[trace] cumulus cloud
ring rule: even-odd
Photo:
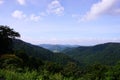
[[[25,19],[26,17],[26,16],[23,12],[19,10],[15,10],[12,14],[12,18],[13,17],[17,19]]]
[[[38,15],[34,14],[30,14],[28,15],[24,13],[22,12],[24,11],[16,10],[11,14],[13,18],[20,20],[32,21],[36,22],[42,20],[42,17],[46,14],[42,15],[44,14],[42,13]]]
[[[119,12],[119,8],[117,11],[115,5],[119,2],[120,2],[119,0],[101,0],[100,2],[93,4],[91,8],[90,7],[90,11],[87,12],[81,19],[81,21],[86,21],[93,20],[102,15],[107,14],[114,13],[118,13]]]
[[[47,14],[53,13],[51,14],[62,15],[64,14],[64,8],[60,3],[58,0],[53,0],[48,6],[47,12],[49,13]]]
[[[0,4],[3,4],[5,2],[2,0],[0,0]]]
[[[17,2],[21,5],[25,5],[25,0],[17,0]]]

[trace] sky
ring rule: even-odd
[[[21,39],[27,42],[34,44],[71,44],[76,45],[74,44],[81,45],[91,45],[109,42],[120,42],[120,0],[0,0],[0,25],[5,25],[9,26],[21,34]]]

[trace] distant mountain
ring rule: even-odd
[[[53,52],[47,49],[45,49],[41,47],[34,45],[33,45],[29,43],[27,43],[21,40],[15,39],[13,41],[14,47],[14,51],[23,51],[30,56],[34,57],[39,58],[45,61],[50,61],[55,62],[61,64],[65,64],[69,62],[75,62],[76,64],[76,61],[65,54],[60,53],[60,54],[53,53]]]
[[[64,53],[68,55],[72,58],[78,61],[82,64],[87,65],[95,63],[100,63],[104,64],[113,65],[119,61],[120,61],[120,43],[107,43],[98,45],[92,46],[90,46],[86,47],[82,46],[75,48],[70,48],[69,50],[69,48],[63,51]]]
[[[39,46],[49,50],[53,52],[61,52],[66,49],[69,48],[79,47],[77,46],[79,45],[63,45],[55,44],[57,45],[49,44],[40,44]]]

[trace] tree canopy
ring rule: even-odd
[[[20,37],[20,34],[12,29],[10,28],[9,27],[9,26],[0,25],[0,54],[6,53],[12,51],[12,39],[17,38],[15,37]]]

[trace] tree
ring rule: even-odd
[[[77,64],[76,64],[72,62],[68,62],[66,66],[65,64],[64,70],[63,68],[62,74],[67,77],[75,76],[76,77],[79,75],[80,76],[81,71],[79,70]]]
[[[20,37],[20,34],[17,32],[10,28],[9,27],[9,26],[0,25],[0,55],[4,53],[7,53],[12,51],[12,39],[15,39],[15,37]]]

